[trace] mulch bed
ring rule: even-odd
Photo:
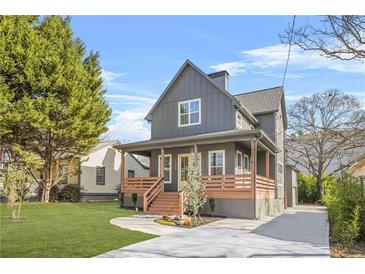
[[[336,258],[365,258],[365,242],[361,242],[359,243],[358,243],[354,246],[350,248],[342,247],[338,245],[332,244],[331,245],[331,250],[330,248],[331,256],[331,257]]]

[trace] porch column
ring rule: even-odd
[[[265,154],[265,175],[267,179],[268,177],[269,179],[270,175],[269,172],[270,174],[269,160],[270,162],[269,157],[270,159],[269,151],[266,151]]]
[[[250,164],[250,168],[252,187],[253,197],[255,197],[256,189],[256,161],[257,151],[256,153],[257,147],[257,140],[253,139],[255,140],[251,140],[251,147]]]
[[[120,150],[121,157],[120,170],[120,178],[121,182],[120,189],[122,193],[122,191],[124,178],[125,176],[124,177],[125,171],[125,152],[122,150]]]
[[[250,163],[251,183],[252,183],[251,190],[251,196],[254,202],[254,217],[257,218],[257,213],[256,206],[257,208],[256,201],[256,180],[257,156],[257,141],[258,140],[254,139],[252,140],[251,141],[251,148]]]

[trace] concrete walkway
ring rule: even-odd
[[[259,220],[233,219],[225,219],[193,229],[164,232],[164,236],[132,245],[97,256],[102,258],[123,257],[241,257],[329,257],[328,225],[326,209],[322,207],[301,206],[285,211],[276,217],[269,217]],[[147,232],[145,225],[141,223],[138,230]]]

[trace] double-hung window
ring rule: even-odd
[[[225,173],[225,151],[223,150],[219,151],[209,151],[209,175],[224,175]]]
[[[180,127],[193,125],[197,125],[201,123],[201,99],[199,98],[197,99],[189,100],[187,101],[179,102],[178,107],[178,126]]]
[[[238,111],[236,111],[236,128],[238,129],[242,129],[243,127],[243,118],[242,114]]]
[[[105,167],[96,167],[96,184],[99,185],[105,185]]]
[[[249,173],[250,171],[250,165],[249,156],[245,154],[244,157],[244,173]]]
[[[171,183],[171,155],[167,154],[169,155],[164,155],[164,162],[165,160],[164,167],[164,182],[167,183]],[[161,170],[160,166],[161,160],[161,155],[159,155],[158,158],[158,176],[161,176]]]

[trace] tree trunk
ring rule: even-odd
[[[46,183],[45,187],[43,187],[42,194],[42,202],[47,203],[49,202],[50,198],[50,188],[48,184]]]
[[[323,196],[323,179],[321,175],[318,175],[317,178],[317,193],[319,200],[322,200]]]

